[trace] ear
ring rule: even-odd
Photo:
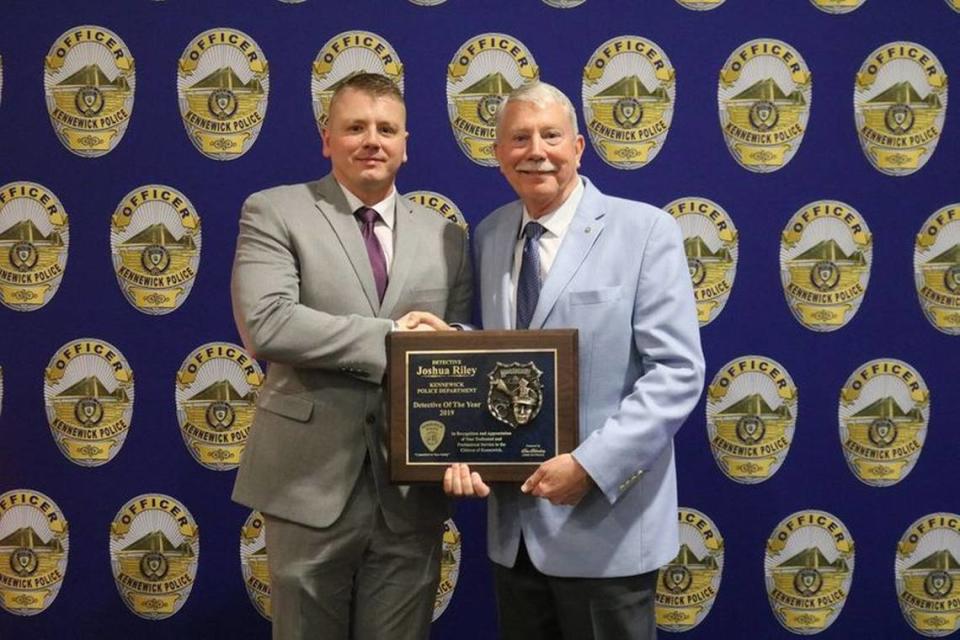
[[[581,165],[581,160],[585,147],[585,140],[583,134],[578,134],[575,141],[576,151],[576,167],[579,169]]]
[[[329,148],[329,137],[330,135],[328,125],[324,125],[321,129],[322,147],[322,154],[324,158],[331,158],[331,152]]]
[[[404,147],[403,154],[402,163],[406,163],[408,159],[407,149],[406,146],[409,139],[409,131],[404,130]]]

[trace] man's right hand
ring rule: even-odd
[[[463,463],[455,463],[451,466],[444,473],[443,486],[444,491],[448,496],[456,497],[485,498],[490,494],[490,487],[484,483],[478,472],[471,472],[468,465]]]
[[[399,329],[403,331],[431,331],[452,330],[452,328],[440,318],[430,312],[420,311],[410,311],[396,321]]]

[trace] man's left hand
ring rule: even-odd
[[[541,464],[535,472],[525,481],[521,487],[522,492],[549,500],[553,505],[576,505],[588,492],[593,485],[593,481],[580,464],[571,454],[561,454]]]

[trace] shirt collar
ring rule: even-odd
[[[582,199],[585,189],[583,181],[578,176],[577,183],[574,189],[564,202],[555,210],[541,217],[535,221],[542,225],[548,232],[555,236],[562,236],[569,226]],[[525,205],[524,208],[518,238],[523,237],[523,231],[527,223],[535,220],[529,214]]]
[[[377,211],[385,225],[389,228],[393,229],[395,219],[395,215],[397,194],[395,187],[392,187],[390,192],[385,199],[369,207]],[[347,201],[348,206],[351,212],[355,212],[362,207],[367,206],[346,187],[337,181]]]

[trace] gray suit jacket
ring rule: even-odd
[[[274,516],[315,527],[327,527],[339,517],[361,471],[365,455],[369,455],[382,511],[392,531],[407,531],[434,526],[448,516],[448,505],[439,487],[407,487],[388,484],[382,382],[386,367],[385,339],[395,319],[412,310],[427,310],[449,321],[469,321],[471,298],[471,274],[466,233],[439,215],[398,196],[394,236],[394,255],[383,303],[378,302],[372,271],[358,224],[332,174],[316,182],[272,188],[249,196],[243,207],[231,285],[234,314],[245,347],[259,359],[268,361],[267,374],[233,491],[233,500]]]
[[[573,453],[597,485],[575,507],[555,506],[543,499],[521,494],[517,485],[495,486],[488,512],[488,551],[492,560],[507,567],[514,565],[521,533],[533,565],[548,575],[592,578],[626,576],[652,571],[671,560],[678,551],[677,500],[672,438],[698,400],[705,374],[693,293],[679,227],[670,215],[650,205],[606,196],[584,178],[586,190],[542,287],[530,329],[571,328],[579,329],[580,443]],[[476,257],[484,329],[513,329],[515,322],[511,301],[511,272],[523,206],[517,201],[492,212],[476,229]]]

